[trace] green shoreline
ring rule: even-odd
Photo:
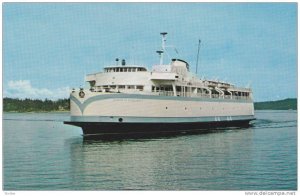
[[[3,112],[18,113],[58,113],[69,112],[70,110],[70,100],[68,99],[60,99],[56,101],[48,100],[47,99],[43,101],[41,100],[34,100],[28,99],[20,100],[22,99],[3,98]],[[256,102],[255,101],[254,105],[255,110],[297,110],[297,98],[286,98],[288,99],[274,101]]]
[[[297,98],[288,98],[286,99],[274,101],[256,102],[255,101],[254,105],[255,110],[297,110]]]
[[[27,112],[13,111],[3,111],[3,113],[69,113],[70,111],[71,110],[66,110],[64,111],[33,111]]]
[[[70,100],[68,99],[60,99],[55,101],[49,100],[42,100],[34,99],[36,100],[28,99],[19,99],[7,98],[3,98],[3,111],[6,112],[27,112],[25,113],[32,112],[52,112],[69,111],[70,109]]]

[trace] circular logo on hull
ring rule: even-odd
[[[85,94],[83,91],[80,91],[79,93],[79,97],[82,98],[84,98]]]

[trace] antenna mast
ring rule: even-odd
[[[162,36],[162,50],[156,52],[159,54],[160,58],[160,65],[164,64],[163,63],[163,57],[165,50],[166,45],[165,47],[166,39],[167,32],[163,32],[159,34],[163,35]]]
[[[197,58],[196,69],[196,73],[197,75],[198,67],[199,54],[201,41],[199,38],[198,49]]]

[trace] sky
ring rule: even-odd
[[[201,39],[198,72],[199,78],[212,79],[229,82],[242,87],[251,87],[253,91],[254,101],[266,101],[297,97],[297,3],[197,3],[192,3],[3,3],[3,62],[3,97],[42,99],[53,99],[68,98],[70,89],[84,86],[84,75],[88,73],[101,72],[103,67],[115,64],[115,58],[126,59],[127,64],[137,64],[144,65],[150,68],[155,64],[159,64],[159,58],[155,51],[159,50],[161,46],[160,32],[168,32],[167,39],[167,44],[177,47],[178,55],[171,47],[168,52],[171,58],[181,58],[189,63],[191,72],[195,72],[197,56],[198,40]],[[169,59],[165,58],[164,64],[169,63]]]

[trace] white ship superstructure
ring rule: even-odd
[[[90,89],[83,89],[73,90],[70,96],[71,120],[64,123],[82,127],[84,134],[136,133],[137,132],[166,132],[189,131],[201,130],[214,127],[225,126],[242,126],[249,125],[249,122],[254,119],[254,109],[252,95],[252,89],[237,87],[232,84],[215,80],[206,80],[200,79],[189,71],[189,64],[183,60],[179,59],[171,59],[170,64],[163,64],[163,57],[165,53],[165,41],[166,33],[162,33],[162,49],[157,51],[160,56],[160,64],[154,65],[150,71],[145,66],[137,65],[127,65],[124,59],[120,64],[118,58],[115,65],[105,67],[103,72],[88,74],[85,79],[90,85]]]

